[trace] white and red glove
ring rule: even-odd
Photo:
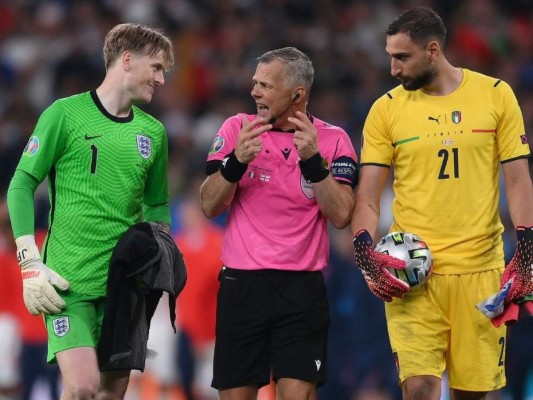
[[[386,268],[405,269],[405,261],[396,258],[376,251],[372,246],[372,238],[367,230],[361,230],[353,238],[355,261],[357,265],[361,270],[368,286],[370,290],[375,296],[384,301],[391,302],[393,297],[403,297],[410,289],[409,285],[401,280],[393,276]]]
[[[17,251],[17,256],[21,271],[23,283],[23,294],[24,302],[28,310],[32,315],[47,314],[56,314],[66,307],[64,300],[57,293],[52,285],[62,290],[66,290],[69,286],[69,282],[55,272],[50,269],[41,261],[40,254],[33,235],[25,235],[16,239]]]
[[[501,287],[503,287],[506,283],[512,279],[511,287],[505,301],[507,303],[521,298],[529,294],[533,293],[533,226],[528,227],[518,226],[516,229],[517,243],[514,256],[506,267],[501,279]]]

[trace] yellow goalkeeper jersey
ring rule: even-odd
[[[394,178],[393,223],[390,231],[407,231],[421,236],[428,244],[434,256],[434,272],[444,274],[466,273],[487,270],[503,266],[502,226],[498,212],[499,190],[499,164],[526,157],[530,154],[520,108],[512,89],[505,82],[463,68],[463,81],[454,92],[445,96],[430,96],[419,90],[409,92],[399,85],[373,103],[364,126],[361,165],[393,166]]]

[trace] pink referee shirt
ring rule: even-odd
[[[246,270],[272,269],[300,271],[310,271],[321,270],[326,266],[329,254],[329,241],[327,233],[327,220],[320,210],[310,183],[303,178],[298,162],[298,154],[293,142],[293,133],[271,130],[259,136],[262,141],[262,150],[248,166],[246,173],[239,182],[235,195],[229,207],[222,251],[222,262],[230,268]],[[318,146],[321,155],[328,160],[331,172],[337,180],[354,187],[356,183],[356,155],[349,136],[343,129],[328,124],[314,117],[309,117],[318,131]],[[238,114],[227,119],[222,126],[214,140],[208,156],[208,161],[220,161],[235,148],[243,116],[250,121],[257,118],[257,115]]]

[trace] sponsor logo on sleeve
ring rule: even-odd
[[[224,144],[225,142],[223,137],[217,135],[214,139],[210,149],[209,151],[209,155],[212,155],[218,153],[224,146]]]
[[[24,157],[25,156],[32,157],[38,152],[40,145],[39,138],[35,136],[31,136],[23,152]]]

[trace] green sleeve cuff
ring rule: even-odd
[[[150,206],[145,205],[143,209],[144,221],[149,222],[158,222],[158,221],[166,223],[170,225],[171,221],[170,208],[167,202],[167,204],[158,205]]]

